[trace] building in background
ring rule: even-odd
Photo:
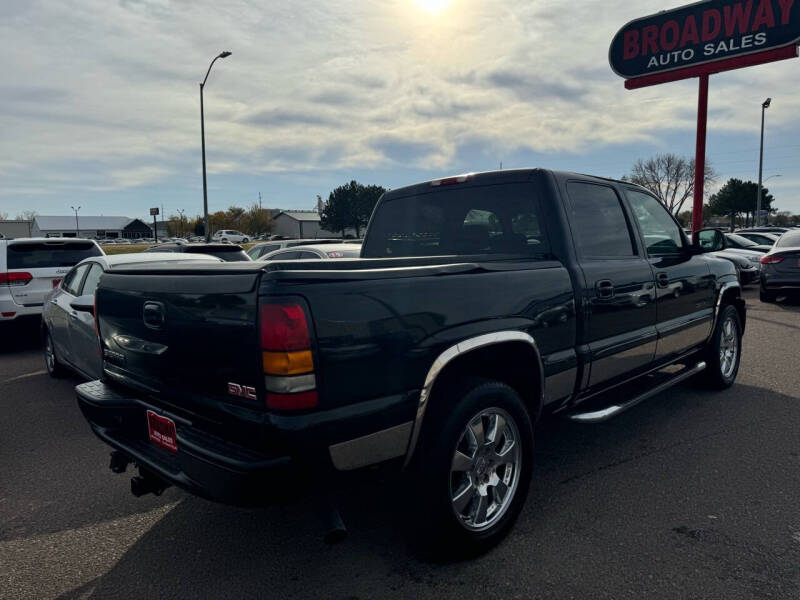
[[[321,217],[317,211],[303,211],[289,210],[287,211],[282,211],[273,218],[273,223],[272,234],[285,237],[309,239],[322,238],[336,238],[341,237],[341,232],[332,232],[321,229],[320,223]],[[345,233],[353,233],[349,231]]]
[[[35,237],[77,237],[93,239],[113,239],[117,238],[136,239],[152,237],[151,228],[141,220],[120,216],[102,216],[78,215],[77,224],[75,215],[63,216],[39,216],[34,217],[31,235]],[[78,232],[75,227],[81,227]]]
[[[0,235],[7,239],[31,237],[33,224],[31,220],[0,220]]]

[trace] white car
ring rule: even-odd
[[[215,232],[211,239],[214,241],[228,242],[235,243],[248,243],[250,240],[249,236],[236,230],[220,230]]]
[[[139,266],[191,261],[222,262],[218,257],[200,254],[148,253],[131,253],[111,256],[97,256],[85,259],[69,271],[61,282],[46,299],[41,326],[45,363],[48,373],[54,377],[62,376],[67,368],[88,379],[96,379],[102,376],[102,357],[98,351],[99,345],[94,323],[94,295],[103,274],[110,268],[121,266]]]
[[[281,249],[271,252],[259,258],[258,261],[262,262],[292,260],[321,259],[354,259],[360,257],[361,249],[361,245],[340,243],[336,244],[304,245]]]
[[[41,315],[46,297],[58,286],[65,275],[79,262],[89,257],[103,257],[104,253],[97,243],[91,240],[70,238],[21,238],[13,240],[0,240],[0,322],[13,320],[20,317]]]

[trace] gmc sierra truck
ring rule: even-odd
[[[405,471],[420,481],[415,491],[430,536],[460,549],[482,550],[497,542],[511,527],[525,501],[532,475],[534,423],[546,412],[582,423],[601,422],[690,377],[718,390],[731,386],[738,372],[746,314],[734,266],[693,245],[667,210],[646,190],[629,183],[582,175],[533,169],[472,174],[426,182],[385,193],[373,211],[360,258],[324,261],[118,267],[104,274],[96,295],[95,317],[104,364],[103,379],[76,386],[78,402],[94,433],[113,448],[111,469],[120,473],[131,463],[140,471],[132,481],[133,493],[159,492],[172,484],[209,499],[238,504],[268,503],[295,481],[331,482],[351,471]]]

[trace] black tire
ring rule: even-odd
[[[760,301],[766,303],[775,303],[777,298],[775,293],[766,290],[762,287],[760,290]]]
[[[738,312],[733,305],[727,304],[720,307],[719,317],[711,339],[703,355],[707,366],[697,379],[706,387],[718,390],[726,389],[733,385],[739,370],[741,355],[742,329]],[[724,348],[726,351],[726,355],[721,354]],[[732,349],[735,353],[731,356]]]
[[[420,454],[419,475],[422,485],[423,514],[420,522],[425,551],[437,559],[466,558],[485,552],[501,541],[514,524],[526,500],[531,477],[533,453],[533,435],[531,419],[522,400],[515,390],[501,382],[474,378],[443,390],[438,402],[433,398],[430,414],[426,415]],[[465,447],[468,425],[479,417],[486,435],[483,455],[476,450],[473,454],[471,471],[452,472],[456,450],[460,448],[471,454]],[[471,516],[457,516],[453,494],[458,495],[458,489],[467,490],[472,499],[462,510]],[[510,419],[502,435],[490,435],[494,422],[492,415]],[[486,502],[485,527],[479,528],[469,524],[470,519],[482,523],[471,514],[478,511],[482,501]],[[510,461],[518,461],[514,464],[497,465],[492,463],[505,448]],[[481,501],[479,489],[471,483],[479,478],[486,493]],[[514,449],[508,442],[516,435],[517,455],[510,456]],[[499,452],[491,454],[490,445],[496,449],[498,444],[503,445]],[[508,495],[499,500],[504,485]],[[508,487],[499,480],[507,478]]]
[[[243,238],[242,243],[249,243],[249,239],[247,238]]]
[[[43,337],[43,349],[46,369],[49,375],[54,378],[63,378],[66,374],[66,368],[58,361],[55,347],[52,340],[52,337],[48,329],[45,329]]]

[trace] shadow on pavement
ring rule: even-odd
[[[182,494],[183,500],[140,538],[107,574],[63,596],[67,598],[160,597],[368,598],[377,597],[611,597],[622,591],[635,598],[654,590],[680,595],[680,588],[703,596],[728,597],[796,591],[800,578],[800,545],[785,534],[791,524],[800,530],[794,502],[799,486],[796,428],[799,400],[760,388],[738,385],[723,393],[701,392],[687,385],[661,395],[610,422],[594,426],[580,425],[549,416],[537,426],[537,463],[528,502],[508,540],[486,555],[465,563],[435,564],[420,560],[408,541],[415,490],[402,482],[360,486],[340,494],[340,508],[351,534],[342,544],[327,546],[321,541],[322,529],[309,503],[256,510],[229,508]],[[777,542],[761,543],[760,536],[774,528],[783,532]],[[785,495],[764,499],[764,486],[781,486]],[[755,442],[760,447],[757,455],[748,452]],[[760,417],[754,417],[753,406],[759,406]]]

